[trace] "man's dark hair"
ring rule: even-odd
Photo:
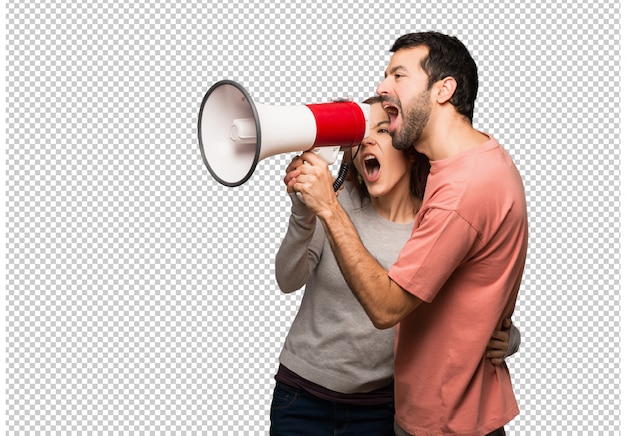
[[[393,45],[390,52],[395,52],[401,49],[425,46],[429,49],[429,53],[423,60],[421,66],[429,77],[428,88],[438,81],[447,77],[453,77],[457,83],[457,87],[451,102],[458,112],[466,116],[471,123],[473,118],[474,104],[478,89],[478,75],[476,63],[463,43],[455,37],[432,31],[430,32],[409,33],[398,38]]]

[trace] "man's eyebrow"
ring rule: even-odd
[[[385,77],[388,77],[386,76],[391,75],[401,70],[405,71],[406,69],[404,66],[400,65],[396,66],[395,66],[390,70],[385,72]]]

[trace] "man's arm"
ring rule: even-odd
[[[288,187],[300,192],[305,203],[320,219],[341,271],[347,283],[376,327],[381,329],[392,327],[421,304],[421,300],[405,290],[388,277],[388,273],[364,247],[350,219],[339,203],[332,188],[332,178],[327,163],[313,153],[307,152],[302,155],[302,160],[309,164],[299,166],[287,175],[285,179]]]

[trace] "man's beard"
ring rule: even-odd
[[[403,124],[402,128],[392,133],[392,143],[393,147],[399,150],[407,149],[416,145],[419,140],[424,129],[429,119],[431,111],[429,99],[430,95],[430,91],[424,91],[413,100],[406,112],[402,111],[403,119]]]

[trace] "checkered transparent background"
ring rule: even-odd
[[[372,94],[387,62],[392,41],[405,32],[433,29],[456,35],[466,43],[479,65],[481,84],[475,118],[476,127],[494,134],[513,156],[526,184],[530,222],[530,247],[524,280],[514,321],[522,331],[522,348],[508,361],[522,414],[505,427],[510,435],[617,434],[619,421],[618,232],[619,147],[617,78],[619,74],[619,1],[492,1],[302,2],[257,1],[244,4],[220,0],[179,2],[118,1],[87,2],[10,0],[7,5],[7,430],[9,434],[54,433],[266,434],[278,354],[301,295],[281,295],[274,281],[273,258],[286,227],[289,205],[280,179],[290,156],[280,155],[262,161],[247,185],[226,189],[213,180],[200,159],[196,127],[199,104],[210,85],[223,78],[241,82],[257,102],[276,105],[322,102],[345,95],[361,99]]]

